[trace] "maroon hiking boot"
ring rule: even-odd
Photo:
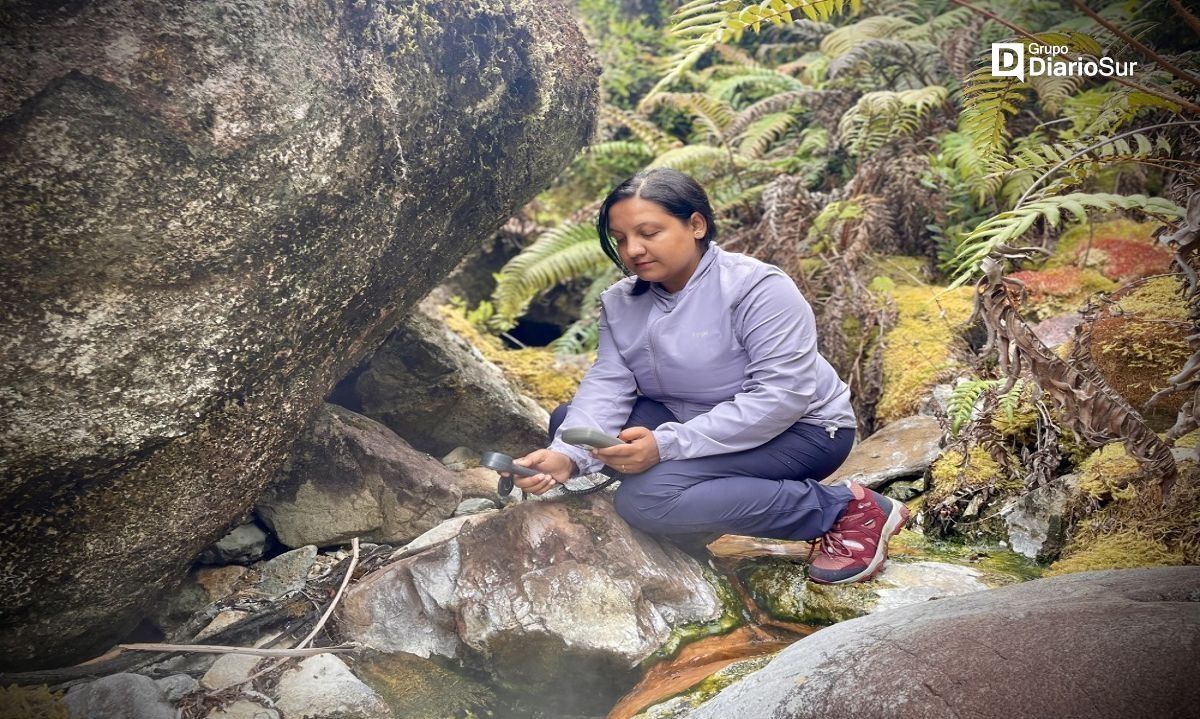
[[[889,539],[901,531],[910,513],[903,503],[890,499],[851,480],[846,480],[841,483],[851,489],[854,496],[843,513],[828,532],[819,541],[819,556],[809,565],[808,579],[821,584],[837,584],[867,581],[882,569],[886,563]]]

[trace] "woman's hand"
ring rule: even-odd
[[[607,448],[593,450],[592,455],[624,474],[635,474],[643,472],[660,462],[658,447],[652,431],[645,427],[636,426],[624,429],[617,437],[627,443]]]
[[[525,491],[539,495],[566,482],[577,470],[575,464],[567,455],[548,449],[542,449],[513,460],[514,464],[539,470],[539,475],[524,477],[513,474],[513,484]]]

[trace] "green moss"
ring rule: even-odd
[[[1037,563],[1001,545],[973,542],[932,541],[920,532],[904,529],[891,540],[891,554],[889,561],[903,562],[929,559],[973,567],[983,573],[982,581],[990,586],[1000,586],[1038,578],[1044,571]]]
[[[954,350],[954,345],[972,313],[974,288],[962,288],[943,292],[942,288],[898,286],[889,294],[898,314],[896,324],[885,336],[882,362],[883,390],[876,412],[877,419],[885,423],[913,414],[934,384],[955,372],[960,363]]]
[[[953,449],[945,451],[935,460],[930,469],[932,486],[926,497],[926,506],[933,506],[958,490],[972,490],[990,486],[1004,493],[1018,492],[1024,489],[1024,483],[1018,478],[1010,477],[1001,465],[984,449],[977,445],[972,445],[965,454],[961,450]]]
[[[63,693],[50,691],[48,686],[24,687],[14,685],[0,688],[0,719],[71,719],[67,707],[62,701]]]
[[[1076,572],[1110,569],[1156,566],[1178,566],[1186,563],[1186,557],[1182,549],[1171,549],[1161,542],[1133,531],[1099,537],[1069,556],[1054,563],[1046,572],[1047,577]]]
[[[549,411],[572,398],[585,372],[581,367],[557,359],[549,348],[507,349],[501,340],[491,335],[480,332],[467,318],[464,309],[443,305],[440,310],[451,330],[463,337],[479,350],[484,357],[498,366],[510,380]]]
[[[1174,446],[1180,448],[1194,448],[1200,445],[1200,430],[1193,430],[1193,431],[1183,435],[1175,441]]]
[[[1032,387],[1026,386],[1017,402],[1015,407],[1003,408],[997,408],[991,419],[991,424],[1003,437],[1017,440],[1028,439],[1033,439],[1041,414],[1036,404],[1032,399]]]
[[[1123,314],[1135,314],[1146,319],[1187,321],[1189,312],[1187,305],[1183,298],[1184,280],[1173,276],[1153,278],[1115,302],[1116,306]]]
[[[883,255],[869,258],[870,266],[879,276],[889,279],[896,285],[907,286],[921,286],[927,284],[931,277],[930,264],[928,260],[922,257],[902,255]]]
[[[870,582],[845,585],[822,585],[808,582],[805,568],[800,564],[780,558],[763,558],[749,563],[739,571],[745,585],[759,607],[775,618],[807,625],[828,625],[867,614],[878,598]]]
[[[714,588],[722,604],[722,616],[714,622],[686,624],[674,627],[666,641],[654,652],[641,662],[640,666],[644,669],[654,664],[674,657],[683,647],[692,642],[705,637],[727,633],[744,623],[743,608],[734,590],[726,578],[709,568],[704,568],[704,576]]]
[[[1135,459],[1130,456],[1121,442],[1113,442],[1102,447],[1091,454],[1079,467],[1080,478],[1076,490],[1095,500],[1128,499],[1135,497],[1137,493],[1136,487],[1130,481],[1139,474],[1139,466]]]

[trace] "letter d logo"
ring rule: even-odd
[[[995,77],[1016,77],[1024,83],[1025,78],[1024,45],[1020,43],[993,43],[991,47],[991,74]]]

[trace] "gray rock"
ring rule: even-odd
[[[0,224],[7,260],[0,269],[1,344],[0,461],[0,612],[8,629],[0,635],[0,669],[24,670],[68,664],[101,652],[138,623],[156,594],[181,578],[193,560],[254,504],[330,391],[462,257],[551,181],[592,136],[597,102],[598,66],[565,3],[519,0],[238,3],[210,0],[181,3],[168,12],[156,1],[74,2],[52,5],[22,0],[4,5],[4,40],[0,51]]]
[[[1048,348],[1053,349],[1073,339],[1076,328],[1082,320],[1082,316],[1077,312],[1071,312],[1048,318],[1034,324],[1031,328],[1033,332]]]
[[[175,710],[163,697],[159,686],[149,677],[135,674],[124,673],[107,676],[93,682],[73,687],[63,700],[74,719],[175,719]]]
[[[930,391],[929,395],[921,404],[918,411],[918,415],[934,417],[939,413],[943,415],[947,414],[949,406],[949,400],[953,393],[954,385],[947,383],[942,383],[934,386]]]
[[[263,593],[272,596],[278,596],[295,591],[303,587],[317,555],[317,547],[309,545],[284,553],[260,565],[261,578],[256,588]]]
[[[942,432],[937,420],[932,417],[916,415],[892,422],[855,446],[842,466],[822,482],[829,485],[848,478],[865,486],[876,488],[892,480],[920,475],[924,473],[937,456]]]
[[[206,689],[211,690],[223,689],[246,680],[253,672],[255,666],[261,661],[262,657],[244,654],[226,654],[220,656],[199,681]]]
[[[205,719],[280,719],[280,713],[275,709],[270,707],[266,704],[246,699],[240,699],[226,706],[217,709],[207,714]]]
[[[443,465],[452,470],[464,470],[479,467],[480,453],[465,446],[461,446],[455,448],[441,459]]]
[[[454,516],[460,516],[474,514],[496,510],[498,508],[496,504],[493,500],[484,498],[471,498],[461,502],[454,512]]]
[[[1200,567],[1162,567],[1071,574],[907,606],[836,624],[813,634],[786,648],[761,670],[727,687],[700,708],[686,715],[690,719],[724,719],[735,716],[780,719],[874,717],[956,718],[970,716],[1111,718],[1192,716],[1200,701],[1200,686],[1194,681],[1200,637]]]
[[[631,528],[617,516],[608,497],[594,495],[560,502],[523,503],[500,512],[464,516],[458,533],[397,560],[353,585],[339,607],[339,627],[346,638],[385,652],[406,652],[427,658],[433,654],[485,662],[502,683],[527,693],[554,695],[562,677],[570,677],[573,690],[565,701],[593,702],[586,710],[607,711],[603,702],[612,700],[633,682],[633,669],[666,641],[676,627],[717,621],[723,614],[722,603],[697,562],[679,550]]]
[[[363,414],[383,423],[418,449],[440,457],[463,445],[482,451],[494,450],[519,457],[548,443],[549,414],[519,390],[495,365],[484,358],[469,342],[449,329],[431,301],[425,301],[388,337],[353,381],[353,391]]]
[[[164,699],[173,704],[177,704],[183,697],[199,688],[199,684],[196,679],[186,674],[176,674],[155,681]]]
[[[251,522],[240,525],[232,530],[221,539],[202,553],[199,559],[202,563],[218,565],[229,564],[249,564],[262,558],[267,548],[268,535],[256,524]]]
[[[338,406],[326,403],[310,430],[297,443],[279,480],[264,493],[255,510],[285,546],[297,547],[309,544],[325,546],[346,542],[355,537],[380,543],[395,543],[410,540],[452,515],[462,495],[455,481],[455,475],[431,457],[417,451],[382,424]]]
[[[341,659],[332,654],[321,654],[303,660],[294,669],[284,672],[278,683],[276,706],[284,717],[304,717],[308,719],[392,719],[392,713],[380,697],[369,687],[355,676]]]
[[[1054,483],[1040,487],[1010,501],[1001,509],[1009,544],[1014,551],[1043,563],[1052,561],[1058,557],[1066,541],[1066,512],[1072,489],[1079,477],[1072,474],[1058,478]]]

